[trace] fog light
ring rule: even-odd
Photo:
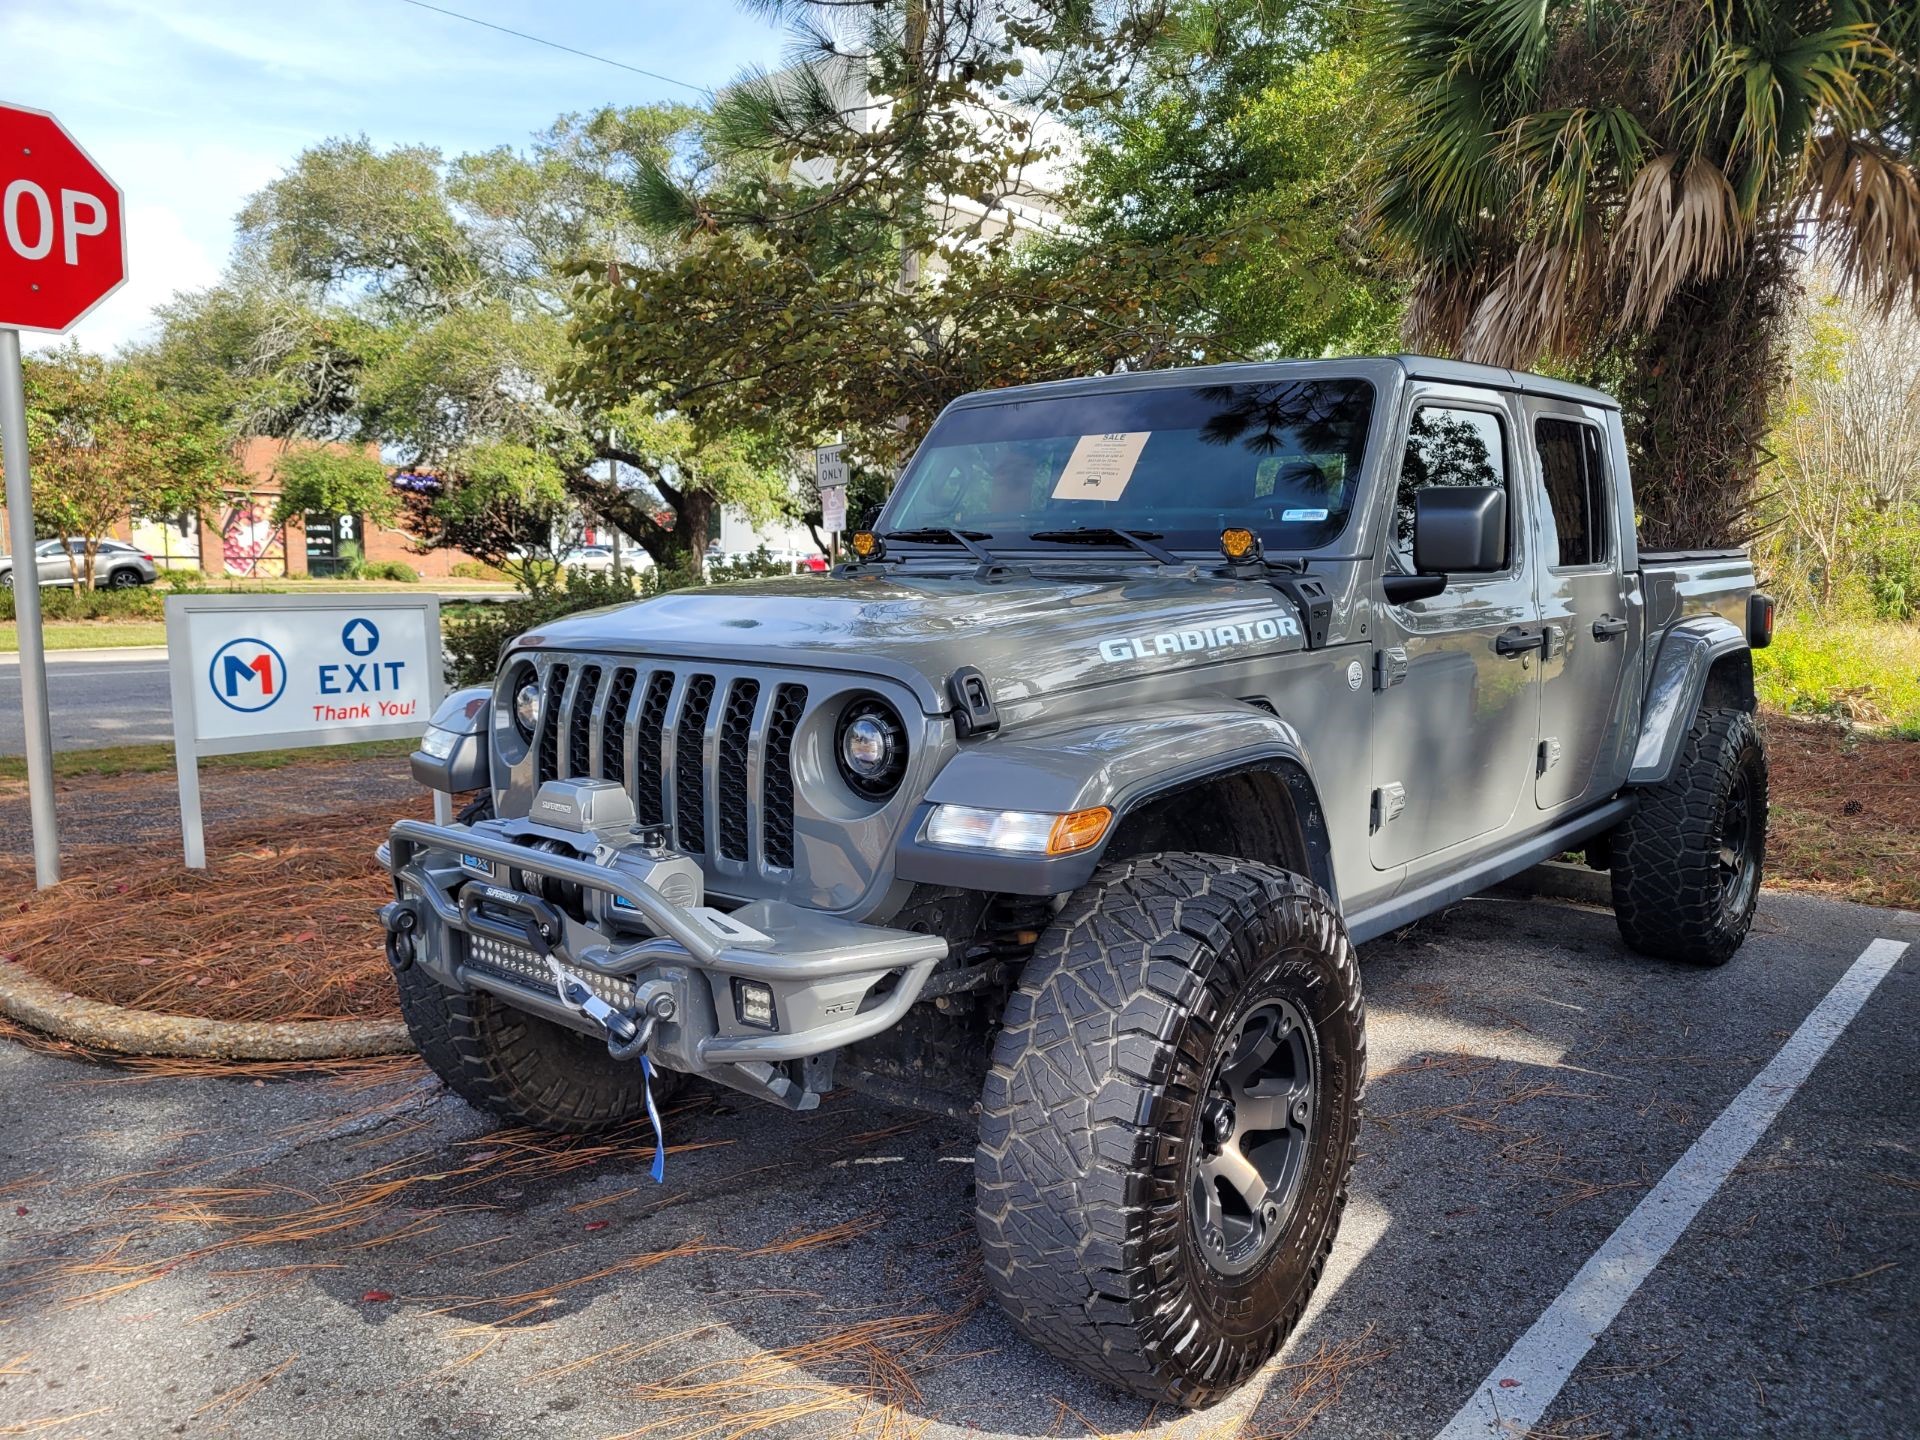
[[[735,978],[734,983],[737,1018],[744,1025],[766,1030],[777,1029],[773,991],[766,984]]]

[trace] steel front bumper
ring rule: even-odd
[[[629,1014],[666,1011],[648,1053],[668,1067],[699,1074],[744,1066],[750,1089],[763,1089],[773,1064],[814,1057],[888,1029],[901,1019],[948,948],[941,937],[864,925],[779,902],[758,901],[726,914],[674,904],[647,886],[599,864],[533,849],[470,827],[400,821],[380,853],[394,879],[396,899],[381,911],[395,965],[416,964],[449,987],[485,990],[523,1009],[587,1033],[597,1033],[592,1022],[560,1002],[546,958],[550,955],[613,1007]],[[772,991],[774,1028],[749,1026],[741,1017],[740,986],[751,981]],[[529,875],[575,887],[564,908],[527,890]],[[738,1085],[741,1075],[716,1075]]]

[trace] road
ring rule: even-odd
[[[0,1429],[58,1423],[59,1436],[553,1436],[1036,1437],[1226,1440],[1274,1433],[1337,1440],[1436,1436],[1470,1400],[1527,1394],[1503,1357],[1617,1232],[1645,1238],[1635,1207],[1683,1156],[1727,1153],[1722,1130],[1822,1001],[1857,981],[1863,956],[1903,954],[1844,1025],[1825,1029],[1804,1085],[1756,1087],[1778,1112],[1670,1247],[1641,1252],[1657,1262],[1617,1312],[1571,1327],[1577,1365],[1529,1432],[1536,1436],[1905,1437],[1920,1406],[1920,1046],[1920,916],[1769,893],[1748,946],[1722,971],[1679,969],[1627,955],[1604,911],[1528,900],[1473,900],[1362,951],[1372,1052],[1368,1121],[1346,1221],[1320,1291],[1278,1363],[1214,1411],[1186,1417],[1107,1393],[1028,1347],[978,1294],[967,1129],[842,1098],[799,1118],[711,1089],[675,1102],[665,1186],[649,1181],[647,1137],[569,1143],[496,1128],[406,1062],[294,1079],[275,1069],[224,1080],[108,1070],[0,1040],[0,1357]]]
[[[63,750],[172,740],[167,661],[163,650],[54,651],[48,655],[48,690],[55,749]],[[0,655],[0,755],[17,756],[25,751],[17,655]]]

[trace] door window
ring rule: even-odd
[[[1602,563],[1609,559],[1608,494],[1599,431],[1592,425],[1554,417],[1536,420],[1535,435],[1550,517],[1557,537],[1557,569]]]
[[[1509,533],[1513,511],[1501,417],[1491,412],[1437,405],[1416,407],[1409,423],[1408,442],[1403,457],[1396,499],[1394,550],[1401,572],[1413,574],[1413,535],[1415,497],[1420,490],[1433,485],[1508,487]]]

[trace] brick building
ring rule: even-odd
[[[163,567],[201,570],[208,575],[267,579],[336,573],[356,550],[367,563],[402,561],[426,578],[446,578],[454,565],[474,558],[454,548],[419,549],[421,539],[405,530],[367,522],[361,516],[311,515],[290,518],[284,526],[273,525],[272,514],[280,489],[275,464],[288,449],[300,444],[258,437],[244,443],[238,457],[247,481],[224,495],[218,506],[202,514],[143,519],[115,526],[115,535],[146,550]]]

